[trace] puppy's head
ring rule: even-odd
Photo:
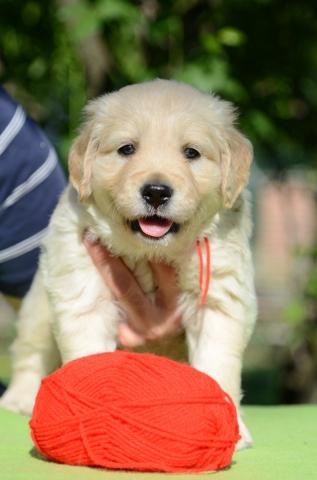
[[[213,96],[205,94],[187,85],[172,81],[156,80],[149,82],[130,86],[92,101],[86,109],[87,119],[81,134],[73,145],[69,160],[70,178],[82,201],[93,203],[106,218],[110,219],[118,232],[130,235],[131,240],[152,245],[166,245],[191,231],[196,235],[205,223],[221,208],[231,208],[247,182],[252,155],[252,149],[248,140],[239,133],[234,126],[235,114],[232,105]]]

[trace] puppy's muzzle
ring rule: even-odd
[[[161,184],[145,184],[141,189],[141,194],[146,203],[156,209],[160,206],[168,203],[171,198],[173,194],[172,188],[167,185]]]

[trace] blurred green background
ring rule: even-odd
[[[0,80],[10,92],[42,126],[55,146],[65,167],[69,147],[79,125],[82,109],[88,99],[127,84],[157,77],[172,78],[185,81],[206,91],[213,91],[239,106],[241,129],[254,143],[257,166],[252,173],[251,186],[254,196],[255,235],[253,241],[259,302],[259,322],[247,354],[244,381],[247,403],[317,402],[317,268],[316,211],[317,151],[316,138],[317,110],[317,3],[313,0],[174,0],[45,0],[0,0]],[[179,340],[166,348],[179,358],[184,356],[183,343]],[[288,218],[287,228],[269,219],[272,210]],[[0,358],[2,369],[6,371],[7,356],[4,352]],[[284,235],[282,242],[276,234],[279,227]],[[273,258],[274,251],[288,255]]]

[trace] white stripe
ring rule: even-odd
[[[2,263],[13,259],[31,251],[40,245],[41,241],[48,231],[48,227],[47,227],[34,235],[12,246],[0,251],[0,263]]]
[[[43,164],[24,182],[14,189],[13,191],[6,199],[0,207],[0,212],[5,209],[12,205],[16,202],[22,197],[31,191],[46,179],[54,169],[57,163],[57,158],[54,150],[50,149],[49,154],[47,158]]]
[[[2,154],[24,125],[25,120],[26,116],[21,106],[18,106],[12,118],[9,123],[1,134],[0,137],[0,155]]]

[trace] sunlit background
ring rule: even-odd
[[[252,242],[259,304],[259,319],[251,344],[247,350],[243,380],[246,402],[265,404],[317,402],[317,224],[316,207],[317,177],[317,14],[315,0],[174,0],[54,0],[0,0],[0,81],[6,88],[42,126],[53,143],[65,168],[68,150],[79,123],[82,109],[88,99],[127,84],[157,77],[183,80],[206,91],[213,91],[236,104],[240,112],[240,127],[254,144],[256,164],[253,169],[250,184],[253,195],[255,228]],[[0,377],[6,381],[10,375],[7,348],[13,331],[12,311],[3,304],[0,313]],[[167,342],[161,352],[182,359],[185,354],[184,341],[181,337]]]

